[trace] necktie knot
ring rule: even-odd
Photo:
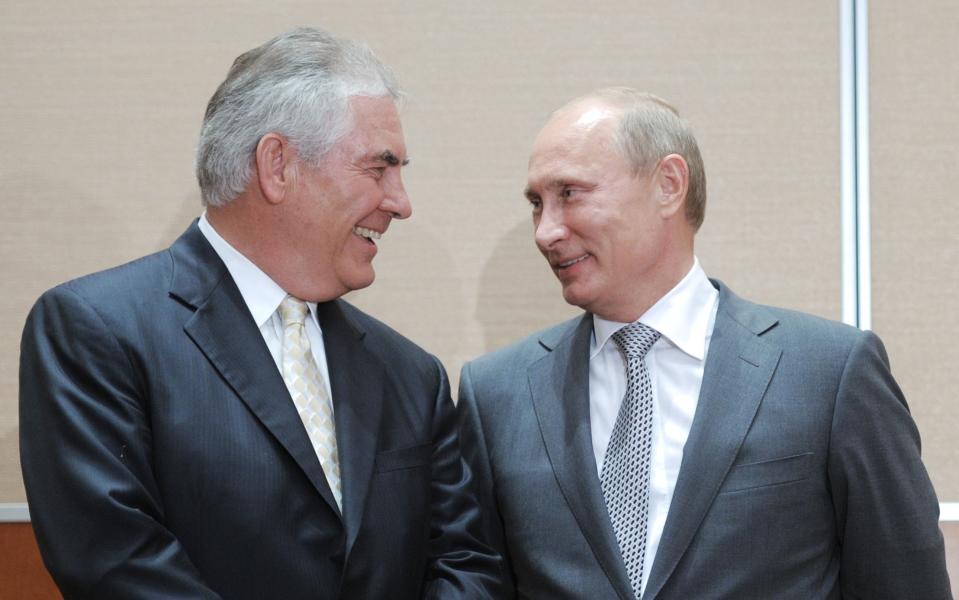
[[[308,309],[306,302],[287,294],[281,303],[278,310],[281,318],[284,329],[292,325],[304,325],[306,316]]]
[[[660,338],[660,333],[654,329],[644,324],[637,321],[626,326],[614,333],[612,337],[627,357],[634,358],[640,358],[644,357],[651,347]]]

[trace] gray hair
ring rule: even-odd
[[[612,87],[598,90],[570,103],[575,104],[591,99],[599,99],[622,111],[614,140],[618,148],[631,164],[637,173],[650,169],[666,156],[674,153],[684,157],[689,169],[689,182],[685,205],[685,216],[696,231],[704,221],[706,198],[706,179],[703,161],[695,138],[687,122],[680,117],[679,112],[662,98],[626,87]]]
[[[350,97],[359,96],[400,98],[401,94],[394,77],[365,44],[336,37],[320,29],[300,28],[283,34],[239,56],[210,100],[206,110],[197,149],[196,171],[204,206],[223,206],[241,194],[249,184],[253,171],[253,158],[260,139],[268,133],[277,133],[288,139],[303,161],[315,165],[353,126],[349,103]]]

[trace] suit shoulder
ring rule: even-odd
[[[739,297],[721,282],[715,281],[720,291],[719,310],[744,328],[784,347],[806,346],[835,347],[851,348],[856,342],[870,335],[852,326],[822,317],[790,309],[760,304]]]
[[[84,369],[93,367],[93,362],[100,361],[100,366],[109,362],[103,356],[119,357],[146,338],[149,328],[163,319],[158,317],[158,297],[166,298],[166,293],[160,294],[153,292],[168,284],[171,261],[164,251],[122,265],[67,281],[44,292],[31,309],[24,325],[21,343],[21,368],[29,362],[40,364],[49,360],[59,361],[60,368],[69,363]],[[130,363],[118,358],[124,366],[127,371]]]
[[[136,306],[145,304],[167,291],[172,271],[172,260],[167,249],[108,269],[81,276],[67,281],[45,291],[34,305],[33,311],[80,302],[101,311],[108,313],[125,304]]]
[[[480,356],[466,363],[473,373],[483,373],[489,371],[500,374],[513,369],[519,369],[525,372],[528,366],[548,353],[562,340],[573,333],[584,316],[581,315],[555,325],[542,329],[501,348]]]
[[[879,358],[880,362],[887,363],[884,347],[881,340],[874,334],[840,322],[795,310],[752,303],[739,299],[728,304],[725,311],[737,323],[758,336],[758,340],[782,350],[784,365],[789,365],[807,381],[814,376],[819,383],[831,382],[838,385],[850,361],[862,356],[863,349]]]
[[[81,276],[58,285],[44,293],[44,296],[59,296],[67,292],[74,294],[94,304],[98,304],[100,300],[113,301],[125,296],[141,296],[149,290],[162,288],[167,291],[173,264],[168,250],[163,250],[111,268]]]
[[[778,331],[771,332],[775,337],[782,336],[794,344],[808,344],[813,346],[850,348],[864,337],[870,334],[853,326],[812,314],[789,309],[774,307],[765,307],[779,322]]]
[[[340,300],[339,303],[345,316],[363,330],[372,343],[372,347],[380,349],[385,356],[393,357],[398,356],[420,363],[436,361],[431,354],[414,342],[385,323],[344,300]]]

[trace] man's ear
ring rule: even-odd
[[[677,154],[669,154],[661,160],[657,169],[655,182],[659,191],[661,210],[664,217],[671,217],[684,207],[689,184],[689,168],[684,158]]]
[[[289,142],[284,136],[274,133],[267,133],[258,142],[255,153],[255,166],[258,183],[262,196],[271,204],[279,204],[291,190],[295,183],[296,161],[295,152]]]

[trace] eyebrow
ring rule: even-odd
[[[386,163],[392,166],[406,166],[411,162],[409,157],[401,161],[392,151],[388,149],[374,156],[375,159]]]
[[[550,190],[557,189],[561,189],[565,187],[572,186],[593,187],[590,185],[573,178],[559,177],[547,181],[538,186],[544,189]],[[524,190],[524,196],[528,199],[536,199],[540,197],[540,194],[534,191],[531,187],[527,186]]]

